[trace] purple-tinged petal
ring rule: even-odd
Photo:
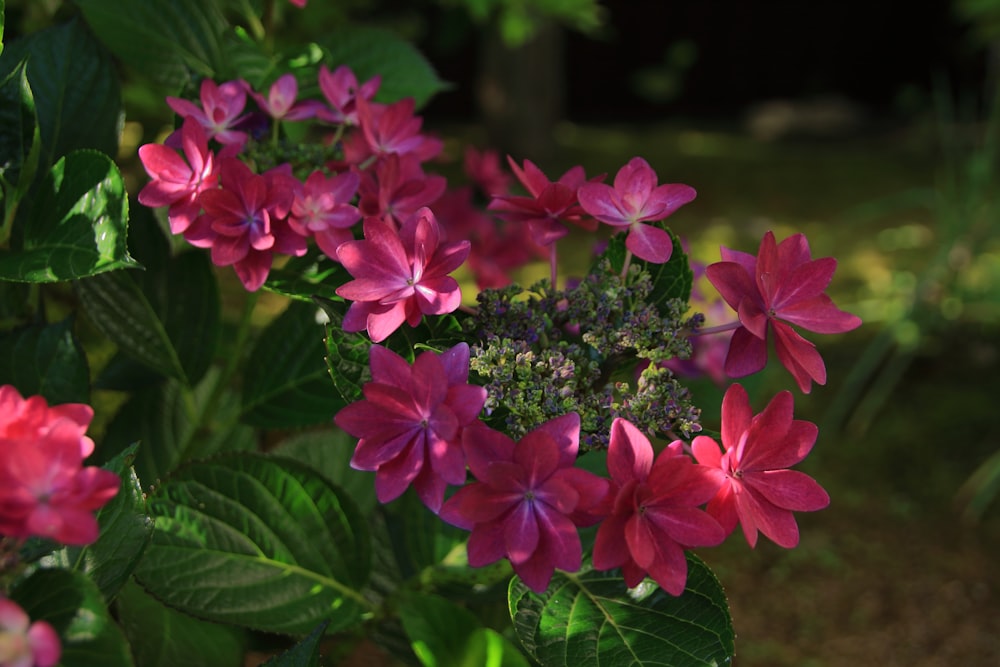
[[[835,306],[830,298],[824,294],[808,300],[784,307],[778,315],[781,319],[816,333],[827,334],[835,334],[850,331],[860,326],[862,322],[859,317],[841,310]]]
[[[706,268],[706,276],[726,302],[734,311],[738,310],[741,302],[747,297],[759,301],[759,295],[751,273],[738,263],[729,261],[713,263]]]
[[[767,362],[767,341],[755,336],[744,327],[739,327],[734,331],[730,341],[724,367],[725,373],[730,377],[738,378],[753,374],[763,369]]]
[[[512,461],[515,442],[505,434],[490,428],[481,423],[477,423],[464,429],[462,435],[462,444],[470,470],[477,479],[483,479],[489,474],[488,469],[490,464],[496,461]]]
[[[532,502],[524,501],[515,506],[504,521],[504,533],[507,555],[511,562],[515,564],[521,563],[529,559],[539,544],[539,527],[535,515]]]
[[[416,444],[410,443],[400,455],[382,465],[377,469],[375,479],[376,495],[380,503],[388,503],[402,495],[419,473],[424,464],[423,448]]]
[[[474,527],[468,541],[467,548],[467,554],[469,565],[473,567],[481,567],[497,561],[506,556],[506,547],[504,525],[500,520],[478,524]]]
[[[775,333],[775,348],[778,358],[785,367],[794,377],[802,393],[810,393],[812,380],[823,386],[826,382],[827,376],[824,362],[813,344],[800,336],[789,326],[781,322],[771,322]]]
[[[654,226],[641,223],[634,223],[630,228],[625,244],[627,249],[637,257],[646,261],[658,264],[666,263],[670,259],[673,247],[669,234],[664,230]]]

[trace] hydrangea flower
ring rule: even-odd
[[[314,101],[295,102],[298,95],[298,82],[293,74],[288,73],[279,77],[270,87],[266,96],[254,91],[248,82],[241,80],[240,83],[263,111],[273,119],[293,121],[304,120],[316,116],[317,110],[322,107],[321,103]]]
[[[801,472],[786,469],[802,461],[815,443],[819,428],[811,422],[793,419],[793,398],[790,392],[780,392],[759,415],[753,415],[747,392],[737,383],[727,390],[723,401],[721,434],[723,449],[709,436],[697,436],[692,443],[693,453],[699,462],[711,468],[721,487],[706,508],[729,534],[739,522],[750,547],[756,546],[758,530],[782,547],[791,548],[798,544],[799,532],[792,511],[817,511],[829,505],[829,496],[815,480]]]
[[[355,469],[375,471],[376,497],[384,503],[394,500],[412,485],[424,503],[435,513],[442,505],[446,484],[462,485],[466,479],[466,465],[461,443],[463,430],[476,421],[486,399],[486,389],[468,384],[470,350],[466,343],[461,343],[441,354],[429,351],[419,354],[411,366],[399,355],[379,345],[370,348],[370,365],[372,380],[363,386],[364,399],[346,406],[335,417],[335,423],[351,435],[360,438],[350,463]]]
[[[662,220],[670,215],[681,206],[695,199],[696,193],[690,186],[679,184],[657,185],[657,175],[645,159],[634,157],[616,173],[613,187],[603,183],[589,183],[580,187],[578,194],[580,206],[588,213],[600,221],[611,226],[629,230],[625,245],[636,257],[654,263],[666,263],[672,254],[672,242],[667,231],[644,223]]]
[[[392,225],[377,219],[369,219],[364,222],[364,240],[344,242],[337,250],[337,257],[354,278],[337,289],[336,294],[353,301],[343,321],[344,330],[350,332],[367,330],[373,342],[381,342],[405,321],[415,327],[425,315],[451,313],[461,304],[461,294],[457,281],[448,274],[458,268],[469,254],[470,242],[441,243],[439,224],[430,209],[421,208],[397,232]]]
[[[360,97],[366,100],[372,100],[379,87],[382,78],[378,75],[360,85],[353,71],[346,65],[339,66],[332,73],[325,64],[319,68],[318,80],[321,92],[330,106],[317,111],[317,117],[329,123],[358,125],[356,98]]]
[[[684,548],[719,545],[727,534],[717,521],[698,507],[711,499],[718,491],[719,481],[709,468],[696,464],[682,450],[682,442],[674,441],[655,458],[649,439],[631,423],[617,417],[612,424],[607,463],[612,482],[610,491],[611,513],[601,524],[596,537],[593,555],[593,566],[600,571],[621,567],[626,586],[635,587],[648,574],[659,586],[672,595],[680,595],[685,587],[688,574]]]
[[[87,545],[98,538],[98,524],[92,513],[116,495],[121,480],[114,473],[95,467],[83,467],[83,460],[93,452],[94,442],[84,434],[93,416],[93,410],[85,404],[68,404],[49,407],[46,400],[39,395],[24,399],[12,385],[0,386],[0,534],[15,538],[38,536],[71,545]]]
[[[837,308],[825,293],[836,267],[836,260],[832,258],[812,260],[808,243],[804,235],[796,234],[777,244],[771,231],[764,235],[757,257],[722,247],[722,261],[706,267],[706,275],[728,304],[738,313],[741,326],[733,333],[725,364],[726,373],[731,377],[742,377],[759,371],[766,365],[768,332],[774,332],[776,351],[780,361],[793,376],[802,392],[809,393],[813,381],[824,385],[826,381],[825,365],[814,345],[800,336],[787,322],[817,333],[842,333],[860,327],[861,319]]]
[[[60,661],[62,651],[59,636],[48,622],[39,620],[33,623],[25,611],[14,601],[0,596],[0,667],[52,667]]]
[[[218,84],[206,77],[202,82],[200,88],[201,107],[188,100],[170,96],[165,99],[169,107],[184,118],[193,118],[205,129],[209,139],[214,139],[221,144],[232,145],[242,148],[248,139],[246,132],[235,129],[247,116],[243,114],[246,103],[246,90],[239,81],[230,81]]]
[[[602,501],[608,489],[608,480],[574,467],[579,446],[580,418],[575,412],[545,422],[526,434],[516,443],[504,434],[484,426],[474,426],[464,431],[463,446],[470,469],[478,480],[459,489],[441,508],[441,517],[448,522],[471,531],[467,549],[469,564],[476,568],[506,557],[512,563],[514,570],[530,589],[540,593],[546,589],[556,568],[573,572],[581,567],[582,549],[576,526],[594,524],[598,519],[588,512]]]
[[[288,220],[291,229],[303,237],[312,236],[321,250],[332,259],[337,259],[336,251],[340,244],[353,239],[352,227],[360,220],[361,215],[357,208],[349,203],[358,189],[359,177],[354,172],[346,172],[330,177],[325,176],[322,171],[316,170],[302,183],[297,185]]]

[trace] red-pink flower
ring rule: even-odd
[[[829,505],[829,496],[816,481],[803,473],[787,469],[803,460],[815,443],[819,429],[811,422],[793,419],[793,397],[789,391],[780,392],[759,415],[753,415],[747,393],[740,385],[734,384],[727,391],[723,401],[721,435],[724,453],[714,440],[706,436],[697,436],[692,443],[693,454],[699,462],[712,468],[721,486],[717,494],[708,504],[707,511],[714,516],[728,533],[739,523],[750,546],[755,546],[759,531],[781,546],[789,548],[798,545],[799,533],[792,511],[817,511]]]
[[[336,294],[353,301],[342,323],[345,331],[367,331],[374,342],[383,341],[405,321],[415,327],[425,315],[451,313],[461,304],[461,294],[457,281],[448,274],[458,268],[469,254],[469,241],[442,243],[438,224],[431,210],[424,207],[406,221],[398,233],[392,225],[377,219],[369,219],[364,222],[364,240],[344,242],[337,250],[338,259],[354,278],[337,289]]]
[[[466,466],[461,444],[462,431],[476,420],[486,400],[486,389],[468,384],[469,348],[464,342],[440,354],[428,351],[419,354],[411,367],[400,355],[375,344],[370,350],[371,381],[363,386],[364,399],[346,406],[334,418],[338,426],[359,439],[351,464],[355,469],[375,471],[376,494],[380,502],[391,502],[412,485],[424,503],[435,513],[441,506],[446,486],[463,484],[466,479]]]
[[[247,290],[254,291],[260,288],[267,278],[275,252],[294,255],[304,254],[307,248],[306,239],[288,226],[287,217],[291,208],[297,183],[288,171],[280,168],[261,174],[255,174],[238,158],[230,158],[222,161],[220,169],[221,188],[204,192],[198,197],[204,211],[185,232],[184,237],[195,247],[211,248],[212,262],[218,266],[232,265]]]
[[[505,195],[509,193],[511,178],[509,174],[503,170],[499,155],[495,150],[488,150],[480,151],[471,145],[466,147],[463,163],[463,168],[466,174],[486,197]]]
[[[598,220],[612,226],[628,230],[625,247],[638,258],[655,263],[666,263],[672,254],[672,244],[669,234],[662,229],[643,223],[662,220],[670,215],[681,206],[693,200],[697,193],[689,186],[681,184],[657,185],[657,175],[647,162],[639,157],[634,157],[616,173],[613,187],[603,183],[590,183],[582,186],[578,193],[579,203],[584,210]]]
[[[336,251],[340,244],[354,239],[351,229],[361,216],[357,208],[349,203],[357,191],[359,179],[356,173],[346,172],[328,178],[318,169],[310,175],[305,182],[297,188],[288,219],[288,223],[292,230],[304,237],[313,236],[320,249],[330,258],[337,259]]]
[[[824,292],[829,284],[836,267],[836,260],[832,258],[812,260],[808,243],[804,235],[796,234],[777,244],[771,231],[763,237],[757,257],[722,247],[723,261],[707,266],[707,277],[729,305],[738,313],[741,326],[734,331],[724,368],[730,377],[742,377],[761,370],[766,365],[768,332],[773,330],[777,355],[803,392],[809,393],[812,380],[823,385],[826,381],[825,365],[814,345],[800,336],[787,322],[817,333],[842,333],[860,326],[861,318],[838,309]]]
[[[296,102],[298,91],[298,83],[294,75],[289,72],[279,77],[270,87],[267,97],[253,90],[249,83],[241,79],[240,83],[262,110],[275,120],[284,120],[295,121],[307,119],[316,116],[317,110],[322,106],[320,102],[308,101]]]
[[[536,243],[546,247],[569,233],[564,223],[570,222],[589,230],[596,229],[597,222],[585,216],[585,212],[577,203],[577,192],[587,181],[583,167],[576,166],[567,171],[555,182],[551,182],[540,169],[529,160],[525,160],[523,170],[508,156],[509,165],[518,179],[527,190],[530,196],[515,196],[511,195],[495,196],[488,206],[489,210],[497,212],[498,216],[510,222],[527,224]],[[602,180],[603,176],[593,180]]]
[[[53,627],[48,622],[39,620],[33,623],[25,611],[15,602],[0,595],[0,667],[52,667],[58,663],[61,657],[61,646],[59,638]]]
[[[331,108],[320,109],[317,113],[317,117],[325,121],[337,124],[358,125],[356,98],[360,97],[366,100],[371,100],[377,91],[381,81],[381,76],[376,76],[360,86],[354,72],[346,65],[339,66],[332,73],[325,65],[321,65],[318,77],[320,89]]]
[[[158,144],[147,144],[139,147],[138,154],[146,171],[152,179],[138,194],[139,203],[149,207],[169,206],[168,217],[172,234],[181,234],[187,229],[200,212],[201,206],[197,199],[201,192],[216,188],[218,184],[215,155],[209,150],[204,130],[196,120],[187,118],[180,129],[181,143],[186,161],[174,149]]]
[[[478,481],[463,486],[441,508],[441,518],[471,532],[467,548],[469,564],[475,567],[483,566],[505,557],[509,559],[515,571],[528,587],[539,593],[546,589],[556,568],[575,573],[581,567],[582,549],[577,526],[594,524],[599,519],[588,512],[602,501],[608,489],[608,480],[574,467],[579,444],[580,418],[575,412],[544,423],[515,442],[504,434],[483,426],[467,428],[463,435],[463,446],[470,469]]]
[[[120,480],[114,473],[95,467],[83,467],[82,462],[94,450],[94,442],[84,434],[93,416],[93,410],[85,404],[68,404],[49,407],[46,400],[39,395],[24,399],[12,385],[0,386],[0,534],[16,538],[38,536],[73,545],[90,544],[98,538],[98,525],[92,513],[108,502],[117,492]]]
[[[209,139],[214,139],[222,144],[232,144],[241,147],[247,142],[247,134],[234,128],[247,117],[243,114],[246,102],[246,91],[239,81],[229,81],[220,85],[207,78],[202,81],[200,89],[201,107],[188,100],[170,96],[166,98],[167,104],[179,115],[185,118],[193,118],[199,122],[206,131]]]
[[[408,154],[414,155],[422,162],[437,156],[443,147],[441,140],[420,133],[423,121],[419,116],[414,115],[414,98],[405,98],[390,105],[384,105],[368,101],[363,96],[355,98],[358,119],[369,155]]]
[[[720,485],[709,468],[694,463],[683,451],[681,441],[674,441],[655,458],[648,438],[628,421],[617,417],[612,424],[607,462],[612,481],[609,497],[612,502],[612,514],[602,522],[597,534],[593,554],[593,566],[600,571],[620,567],[627,586],[634,587],[648,574],[659,586],[672,595],[681,595],[688,575],[684,548],[717,545],[723,541],[726,534],[718,522],[698,507],[713,497]]]
[[[431,205],[445,192],[447,185],[445,177],[438,175],[425,175],[419,160],[413,155],[390,154],[377,162],[374,169],[370,168],[361,172],[358,192],[359,196],[358,208],[365,219],[378,218],[397,227],[421,208]]]

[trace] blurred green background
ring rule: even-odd
[[[689,241],[694,260],[716,262],[719,244],[753,253],[768,228],[780,238],[805,231],[816,257],[835,256],[840,266],[829,292],[839,306],[863,317],[864,327],[843,336],[811,336],[827,362],[830,383],[796,399],[797,415],[820,423],[820,439],[803,468],[829,490],[831,508],[800,518],[802,545],[790,552],[764,542],[751,552],[737,535],[721,548],[700,553],[714,567],[729,595],[737,633],[737,666],[1000,665],[1000,464],[1000,230],[997,199],[1000,116],[996,87],[1000,50],[1000,0],[944,0],[901,6],[897,3],[762,1],[642,2],[630,0],[312,0],[303,12],[278,2],[284,27],[275,45],[308,42],[345,23],[372,24],[398,31],[420,47],[451,87],[424,106],[425,127],[444,136],[452,174],[466,142],[534,160],[553,178],[574,164],[612,175],[635,154],[647,158],[663,182],[684,182],[698,189],[698,199],[671,218],[674,230]],[[172,119],[159,91],[126,70],[126,113],[120,158],[134,194],[145,178],[135,159],[136,146],[160,138]],[[7,0],[6,41],[74,13],[73,3],[56,0]],[[776,367],[744,381],[758,411],[777,390],[795,388],[788,373]],[[703,381],[694,388],[708,415],[716,414],[723,390]],[[590,252],[587,240],[565,251],[569,271]]]

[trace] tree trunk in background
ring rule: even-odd
[[[545,22],[531,40],[516,48],[508,47],[503,41],[495,24],[491,24],[483,33],[481,67],[476,88],[478,101],[491,146],[515,158],[520,163],[524,158],[543,163],[555,154],[553,134],[555,124],[564,117],[565,104],[564,53],[564,35],[561,26]]]

